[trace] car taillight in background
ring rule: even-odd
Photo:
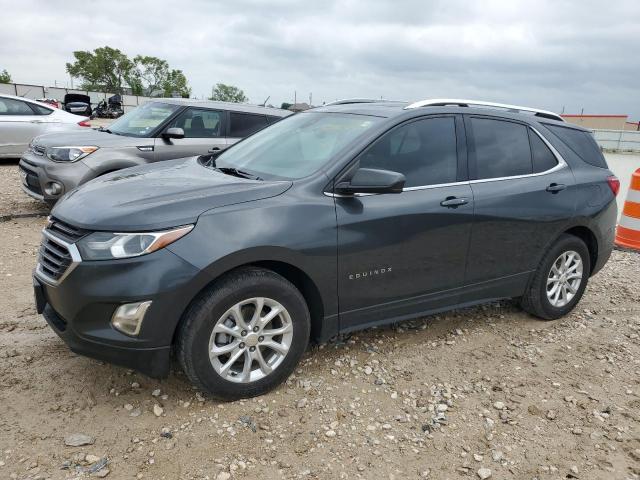
[[[610,176],[608,177],[607,178],[607,182],[612,191],[615,197],[619,193],[620,187],[620,183],[619,179],[615,176]]]
[[[84,127],[91,127],[91,126],[88,120],[86,120],[78,122],[78,125]]]

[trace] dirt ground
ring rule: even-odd
[[[503,302],[366,331],[310,349],[294,376],[276,391],[257,399],[224,404],[203,398],[177,370],[166,381],[156,381],[131,371],[72,354],[34,310],[30,278],[47,210],[20,192],[16,161],[0,165],[0,396],[0,479],[61,479],[97,476],[113,479],[398,479],[640,479],[640,254],[615,251],[606,268],[592,279],[582,301],[571,315],[559,321],[541,322],[523,313],[513,302]],[[6,219],[15,214],[41,215],[37,217]],[[75,441],[88,444],[72,448],[64,443]]]

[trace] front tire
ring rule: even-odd
[[[177,348],[178,359],[185,373],[194,384],[214,397],[223,400],[232,400],[264,394],[282,383],[293,371],[306,349],[310,333],[310,317],[308,308],[303,296],[289,281],[272,271],[258,268],[242,268],[223,277],[199,296],[187,310],[179,334]]]
[[[580,238],[564,233],[550,248],[541,261],[521,301],[521,305],[524,310],[544,320],[553,320],[561,317],[573,310],[582,297],[587,284],[590,272],[590,257],[588,248]]]

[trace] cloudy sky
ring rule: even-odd
[[[474,2],[458,0],[344,0],[340,1],[248,0],[221,1],[201,0],[119,2],[96,0],[68,1],[0,0],[2,15],[0,34],[0,70],[7,69],[16,82],[52,85],[69,83],[64,63],[72,60],[72,52],[110,45],[133,57],[137,54],[158,56],[185,72],[196,97],[207,96],[216,82],[236,84],[257,104],[269,96],[272,104],[293,100],[295,90],[299,101],[308,101],[310,91],[316,104],[346,97],[380,97],[406,100],[439,97],[480,99],[535,106],[568,113],[626,113],[640,121],[640,0],[593,1],[589,0],[487,0]]]

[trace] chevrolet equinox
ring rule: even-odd
[[[600,270],[612,252],[618,184],[589,131],[563,122],[557,114],[530,108],[465,100],[429,100],[412,103],[358,100],[341,102],[293,115],[249,137],[221,153],[131,168],[100,177],[67,194],[54,208],[44,232],[34,279],[36,306],[59,336],[76,352],[132,368],[154,377],[167,377],[172,352],[192,382],[215,397],[227,400],[263,394],[285,380],[298,363],[310,340],[322,342],[340,333],[504,298],[517,298],[525,311],[547,321],[571,312],[584,293],[589,277]]]

